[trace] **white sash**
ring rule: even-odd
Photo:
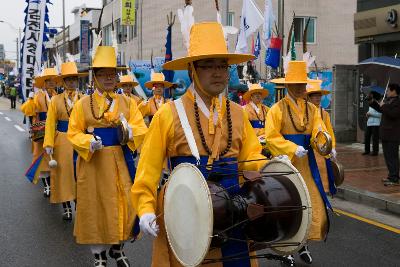
[[[201,164],[200,163],[200,157],[197,145],[194,137],[193,132],[189,123],[185,109],[181,98],[178,99],[174,101],[180,121],[182,127],[191,152],[193,156],[194,157],[195,157],[197,161],[197,165]]]

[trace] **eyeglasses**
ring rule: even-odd
[[[99,78],[107,78],[111,79],[116,78],[116,74],[114,73],[112,74],[96,74],[95,76]]]
[[[224,64],[220,65],[196,65],[196,67],[206,71],[226,71],[231,68],[230,67],[228,64]]]

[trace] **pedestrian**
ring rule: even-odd
[[[380,134],[385,161],[389,172],[388,177],[382,180],[385,186],[396,186],[400,185],[399,180],[399,155],[400,133],[400,88],[398,84],[389,84],[386,93],[386,98],[382,102],[374,101],[370,104],[371,107],[382,113],[382,116],[380,128]]]
[[[45,135],[43,146],[47,154],[52,157],[57,163],[57,167],[51,168],[50,175],[50,180],[51,190],[50,203],[58,203],[62,204],[63,210],[63,219],[67,221],[72,221],[72,212],[71,201],[76,200],[76,186],[75,179],[74,162],[76,158],[76,154],[74,154],[72,145],[67,139],[67,131],[71,112],[74,105],[80,98],[78,87],[78,77],[87,75],[87,73],[78,73],[76,63],[74,62],[66,62],[61,65],[61,72],[58,81],[64,89],[63,93],[53,96],[48,109],[46,122]]]
[[[361,155],[366,155],[370,154],[370,146],[371,136],[372,138],[372,143],[373,151],[370,156],[377,156],[379,152],[379,128],[381,121],[382,113],[381,113],[372,107],[370,105],[368,111],[366,114],[367,120],[367,126],[365,132],[365,149],[363,154]],[[367,99],[369,103],[370,104],[374,101],[379,101],[381,98],[380,94],[376,92],[370,92],[367,97]]]
[[[11,109],[16,109],[16,105],[17,91],[16,86],[15,88],[14,84],[11,84],[10,87],[10,92],[9,96],[11,104]]]
[[[143,118],[134,100],[124,95],[113,93],[117,82],[117,58],[115,48],[111,46],[100,46],[92,48],[95,52],[92,62],[93,77],[95,88],[93,94],[84,96],[76,102],[71,113],[68,128],[67,136],[79,156],[77,162],[77,198],[74,234],[77,243],[89,245],[94,258],[94,266],[102,267],[107,265],[107,251],[111,258],[115,259],[118,267],[126,267],[131,265],[124,252],[123,248],[126,241],[139,234],[135,211],[130,196],[130,189],[133,183],[134,173],[130,173],[134,163],[131,152],[137,149],[141,144],[147,131]],[[126,144],[121,144],[118,127],[122,123],[126,126],[124,132],[128,139]]]
[[[312,209],[312,221],[310,230],[308,240],[320,241],[326,238],[329,222],[329,218],[327,212],[327,207],[331,208],[323,186],[318,168],[316,163],[311,141],[315,139],[319,131],[326,131],[326,127],[322,121],[318,109],[304,98],[308,81],[307,74],[307,67],[305,61],[290,61],[287,68],[286,77],[272,80],[273,83],[281,84],[285,84],[288,89],[288,95],[278,102],[273,105],[267,115],[267,124],[265,130],[266,144],[272,156],[287,155],[296,169],[300,172],[306,184],[311,197]],[[302,260],[308,264],[312,264],[312,256],[306,243],[299,251],[299,255]],[[286,256],[291,262],[290,267],[295,265],[294,256]]]
[[[188,56],[165,63],[163,69],[174,70],[187,70],[193,82],[184,95],[180,99],[164,104],[154,116],[142,148],[135,182],[132,188],[132,195],[133,203],[140,217],[140,227],[143,233],[154,236],[152,263],[152,267],[166,266],[175,267],[182,266],[175,257],[168,243],[163,217],[159,218],[154,215],[162,213],[164,207],[163,198],[165,187],[161,189],[159,194],[156,193],[165,158],[169,158],[173,168],[182,163],[189,163],[196,164],[197,160],[203,165],[208,164],[215,171],[220,163],[232,160],[242,161],[265,158],[261,155],[261,147],[242,107],[225,98],[224,91],[228,83],[229,71],[229,65],[247,61],[252,55],[228,53],[221,24],[212,22],[205,22],[192,25],[188,51]],[[219,262],[211,265],[217,267],[244,267],[257,266],[257,260],[249,258],[249,248],[246,242],[227,239],[223,249],[213,249],[208,252],[206,258],[225,257],[230,261]],[[267,162],[263,160],[237,164],[227,164],[223,171],[228,172],[239,169],[252,170],[258,170]],[[230,192],[238,192],[239,176],[234,174],[218,181],[225,187],[229,184]],[[239,228],[237,239],[245,239],[243,230]],[[199,169],[208,180],[208,169],[199,167]],[[188,244],[195,244],[194,236],[187,236]]]

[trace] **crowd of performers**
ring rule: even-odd
[[[333,140],[334,136],[328,113],[320,107],[321,96],[330,93],[321,89],[321,81],[308,79],[306,62],[302,61],[290,61],[284,78],[271,81],[278,84],[284,84],[288,94],[270,108],[261,103],[269,93],[258,84],[251,84],[243,97],[249,103],[243,107],[225,98],[230,65],[250,61],[254,56],[246,54],[231,54],[227,50],[221,25],[213,22],[193,24],[187,56],[165,63],[163,68],[169,70],[187,70],[192,82],[184,95],[174,102],[163,98],[163,90],[173,85],[165,80],[162,73],[154,73],[145,86],[153,90],[153,96],[145,101],[135,93],[134,88],[137,84],[130,75],[118,76],[119,69],[114,48],[110,46],[98,46],[91,65],[94,89],[91,94],[81,94],[78,90],[78,78],[88,74],[78,72],[75,62],[62,63],[60,74],[53,68],[44,69],[41,75],[35,78],[35,89],[20,109],[29,117],[32,127],[32,164],[25,175],[34,183],[42,180],[44,187],[43,195],[50,198],[50,203],[62,204],[64,221],[74,220],[74,235],[78,244],[89,245],[96,267],[106,266],[108,257],[116,260],[117,266],[131,266],[123,248],[127,241],[140,237],[140,233],[154,237],[152,266],[180,267],[168,244],[162,215],[164,192],[160,180],[165,172],[184,162],[196,164],[185,132],[189,128],[199,152],[201,164],[210,166],[228,159],[244,162],[231,167],[241,170],[260,170],[270,158],[279,156],[292,163],[300,172],[309,190],[312,206],[312,220],[308,241],[324,241],[327,235],[329,226],[328,211],[331,207],[326,194],[336,192],[326,164],[327,158],[336,157],[334,141],[332,152],[324,157],[319,155],[312,141],[320,131],[327,131]],[[239,252],[243,255],[252,255],[246,243],[235,241],[228,241],[223,248],[210,250],[208,257],[226,257]],[[257,266],[257,260],[243,257],[237,260],[216,263],[209,266],[237,267]],[[312,263],[312,257],[307,242],[298,252],[301,259],[307,263]],[[122,145],[120,126],[126,125],[127,139]],[[286,265],[295,266],[294,255],[287,255]],[[233,175],[226,183],[238,183],[240,177]],[[189,125],[184,129],[181,116],[188,118]],[[56,86],[61,86],[64,92],[56,94]],[[201,170],[206,178],[208,169]],[[73,208],[76,212],[73,219]]]

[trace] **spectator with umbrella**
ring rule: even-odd
[[[377,156],[379,152],[379,130],[381,119],[382,114],[371,106],[370,105],[367,114],[366,112],[367,122],[367,126],[365,132],[365,149],[362,155],[366,155]],[[370,89],[367,96],[368,103],[371,104],[372,102],[381,100],[381,94],[374,90],[374,87],[369,87]],[[372,138],[373,151],[370,155],[370,150],[371,136]]]

